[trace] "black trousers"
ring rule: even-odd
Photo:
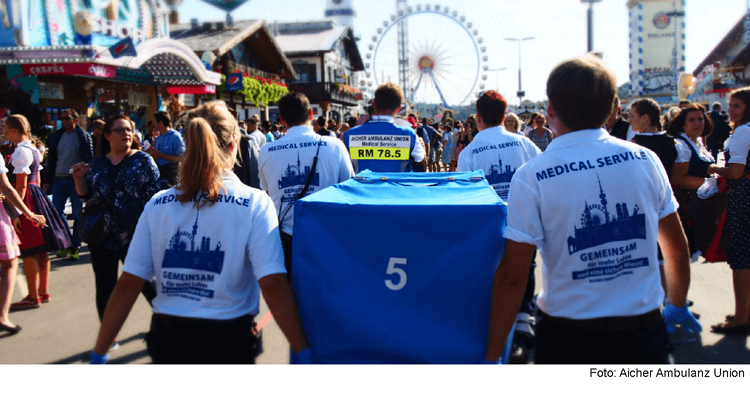
[[[153,314],[150,329],[146,337],[148,353],[155,364],[255,364],[258,340],[253,330],[255,325],[252,314],[229,320],[216,320],[180,317],[161,314]]]
[[[672,350],[664,322],[660,321],[650,326],[622,331],[603,331],[587,330],[558,323],[539,313],[536,326],[536,341],[535,364],[669,364],[669,354]]]
[[[119,263],[124,262],[127,252],[112,251],[104,249],[101,245],[89,246],[91,254],[92,266],[95,276],[96,298],[96,302],[99,319],[102,320],[106,307],[108,301],[113,291],[118,279],[118,273]],[[152,282],[146,282],[141,292],[150,304],[157,294],[155,286]]]

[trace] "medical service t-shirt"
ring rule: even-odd
[[[457,169],[460,173],[483,169],[486,179],[503,201],[507,202],[511,179],[520,166],[541,154],[541,150],[528,138],[505,131],[501,126],[481,130],[469,145],[463,149],[459,156]]]
[[[297,126],[289,129],[285,137],[265,145],[261,148],[259,156],[259,175],[261,188],[269,193],[274,203],[277,214],[284,221],[281,223],[283,232],[291,235],[293,231],[294,204],[310,176],[310,185],[306,195],[314,193],[322,189],[348,179],[354,176],[350,159],[342,142],[334,137],[317,135],[311,128],[304,126]],[[316,169],[312,171],[312,165],[317,152],[318,158]]]
[[[676,212],[677,203],[672,193],[668,177],[657,156],[647,148],[612,137],[602,128],[568,133],[553,140],[545,152],[519,169],[511,180],[507,226],[504,235],[507,239],[538,246],[543,260],[543,288],[538,300],[539,308],[550,315],[575,319],[639,315],[660,308],[664,299],[657,257],[658,220]]]
[[[246,186],[232,173],[226,172],[223,178],[226,194],[222,190],[216,203],[196,209],[193,202],[182,203],[176,200],[176,192],[174,188],[157,193],[147,204],[140,218],[122,270],[149,281],[155,276],[158,295],[151,303],[155,313],[187,317],[223,320],[236,318],[248,314],[257,315],[259,311],[260,290],[258,279],[271,274],[286,273],[284,265],[277,220],[272,201],[264,192]]]

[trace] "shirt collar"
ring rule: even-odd
[[[636,135],[647,136],[655,136],[664,135],[668,132],[666,131],[659,131],[661,132],[653,133],[636,133]]]
[[[286,136],[291,136],[302,135],[308,133],[313,133],[313,129],[311,127],[304,125],[297,125],[299,126],[294,126],[288,129],[287,128]]]
[[[384,115],[374,115],[371,117],[371,121],[384,122],[394,123],[394,118],[390,116]]]
[[[612,137],[604,128],[599,128],[597,129],[587,129],[571,132],[557,137],[550,142],[545,152],[570,147],[577,145],[599,140],[603,140]]]
[[[477,139],[484,140],[488,140],[491,138],[492,134],[499,134],[505,131],[504,127],[502,125],[498,125],[493,127],[487,128],[479,132],[474,138],[475,140]]]
[[[27,146],[34,147],[31,141],[29,140],[25,140],[16,145],[19,147],[23,146]]]

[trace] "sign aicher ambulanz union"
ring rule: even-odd
[[[21,65],[25,75],[79,75],[110,79],[117,77],[117,72],[115,67],[91,63],[75,63],[71,64],[31,64]]]

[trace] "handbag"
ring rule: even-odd
[[[84,221],[82,236],[83,241],[90,245],[96,245],[102,242],[108,236],[112,229],[113,221],[108,208],[108,204],[109,198],[105,200],[101,198],[95,197],[88,200],[82,214]]]
[[[114,217],[110,214],[109,206],[112,196],[115,184],[121,170],[125,164],[133,155],[133,154],[122,160],[115,170],[114,175],[110,176],[111,183],[106,200],[100,197],[95,197],[88,200],[81,214],[84,220],[82,228],[81,239],[89,245],[96,245],[102,242],[112,231],[115,224]]]
[[[727,179],[723,177],[718,177],[718,186],[720,191],[706,201],[714,199],[713,204],[710,208],[715,210],[721,209],[721,214],[718,218],[716,228],[704,256],[707,262],[723,262],[727,261],[726,249],[723,239],[723,230],[725,223],[727,212],[727,207],[729,196],[742,179],[750,177],[750,172],[739,179],[727,190]]]

